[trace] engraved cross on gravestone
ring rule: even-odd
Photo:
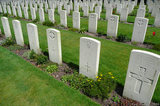
[[[147,74],[147,69],[143,67],[141,67],[140,66],[139,71],[138,73],[130,72],[130,77],[132,77],[136,79],[137,81],[136,80],[135,92],[140,93],[141,92],[141,88],[143,83],[146,83],[151,85],[153,82],[153,80],[149,78],[145,77],[146,72]]]

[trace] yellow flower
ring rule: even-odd
[[[98,78],[98,77],[99,76],[95,77]]]
[[[101,79],[100,77],[99,79]]]
[[[111,71],[110,73],[109,71],[108,74],[112,75]]]
[[[98,81],[100,81],[99,79]]]
[[[101,73],[100,76],[103,76]]]
[[[113,75],[111,78],[114,79]]]

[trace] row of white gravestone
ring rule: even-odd
[[[151,100],[157,83],[160,71],[160,65],[159,60],[160,62],[160,56],[149,52],[138,50],[133,50],[131,53],[129,65],[124,89],[123,96],[136,100],[142,103],[144,103],[144,105],[149,105],[149,104]],[[79,72],[84,75],[90,78],[95,79],[98,74],[99,61],[100,55],[100,45],[101,45],[100,41],[90,38],[86,37],[82,37],[81,39],[80,37],[80,57]],[[62,63],[61,42],[60,33],[58,30],[52,29],[47,29],[48,48],[49,52],[49,57],[51,61],[60,64]],[[30,22],[27,26],[28,35],[29,39],[30,49],[34,50],[36,53],[40,53],[39,43],[38,36],[37,26],[31,23]],[[14,33],[15,33],[17,44],[22,45],[24,45],[23,37],[20,22],[17,20],[13,20]],[[3,28],[5,33],[6,37],[11,37],[11,35],[8,20],[6,17],[2,17]],[[140,22],[139,25],[141,25]]]
[[[138,17],[135,20],[135,22],[132,37],[132,41],[134,42],[138,42],[143,43],[144,41],[147,28],[148,23],[148,19],[142,17],[141,19],[140,16],[136,16]],[[114,15],[110,15],[111,16],[107,17],[108,21],[107,31],[107,35],[110,36],[116,37],[117,35],[118,27],[119,17]],[[95,13],[90,13],[89,16],[88,31],[94,33],[98,32],[97,31],[98,15]],[[80,31],[80,13],[78,12],[73,12],[73,19],[72,17],[73,23],[73,28],[79,29]],[[67,14],[66,10],[61,10],[60,13],[60,21],[63,26],[67,27]],[[54,9],[49,9],[48,12],[48,16],[50,21],[54,23],[55,22],[54,17]],[[45,21],[44,14],[44,12],[42,8],[41,9],[40,7],[39,12],[40,21],[43,22]],[[31,8],[31,12],[32,20],[36,19],[36,13],[34,8]],[[28,18],[28,9],[26,8],[24,8],[24,15],[27,20]],[[126,19],[128,18],[126,17],[122,18],[121,19],[121,20]],[[141,7],[139,10],[144,8]],[[21,11],[20,14],[22,14]],[[106,15],[109,15],[109,12],[108,14]],[[108,8],[110,8],[109,6]],[[123,13],[122,11],[121,13]],[[123,9],[122,10],[123,12]],[[111,14],[111,11],[110,13]]]
[[[138,42],[143,43],[143,41],[144,41],[147,28],[148,23],[148,19],[144,18],[137,17],[135,20],[135,21],[132,37],[132,41],[134,42]],[[118,29],[119,17],[115,15],[110,15],[108,18],[107,35],[110,36],[116,37],[117,35]],[[98,19],[98,15],[95,13],[91,13],[89,14],[88,31],[92,33],[97,33],[97,27]],[[79,29],[80,31],[80,13],[78,12],[73,12],[73,19],[72,17],[73,23],[73,28]],[[67,15],[66,10],[61,10],[60,13],[60,21],[61,25],[65,26],[66,28],[67,26]],[[48,12],[48,16],[50,21],[54,23],[55,22],[54,17],[54,9],[49,9]],[[44,13],[43,9],[39,9],[40,21],[43,22],[45,21],[44,14]],[[36,15],[35,10],[33,7],[31,10],[32,19],[34,19],[32,20],[36,19]],[[28,18],[28,12],[25,7],[24,9],[25,17],[27,20]]]

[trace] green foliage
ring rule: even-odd
[[[88,78],[76,72],[75,73],[71,75],[67,75],[62,77],[62,81],[66,83],[70,83],[69,84],[72,88],[77,89],[81,91],[85,94],[91,97],[94,97],[104,99],[109,97],[109,93],[113,90],[114,90],[116,86],[116,81],[115,83],[114,77],[110,71],[108,74],[104,75],[100,74],[100,76],[97,76],[97,80],[96,81]]]
[[[120,98],[117,96],[115,96],[112,98],[114,102],[120,102]]]
[[[30,55],[31,51],[26,51],[28,52],[24,52],[22,56],[28,59],[30,59]]]
[[[137,42],[132,42],[132,45],[137,45]]]
[[[50,73],[57,72],[58,70],[58,66],[56,65],[51,65],[47,67],[46,70],[49,74]]]
[[[31,22],[36,23],[40,20],[36,19]]]
[[[87,31],[86,30],[85,28],[81,28],[79,32],[79,33],[83,33]]]
[[[49,21],[46,21],[42,23],[43,25],[48,26],[54,26],[53,22]]]
[[[43,64],[47,62],[48,61],[48,57],[41,54],[39,55],[37,55],[36,60],[37,64]]]
[[[9,37],[7,38],[2,42],[2,46],[9,46],[15,44],[15,40],[13,38]]]
[[[8,47],[9,50],[20,50],[25,49],[23,48],[25,47],[21,46],[15,44]]]
[[[132,11],[133,12],[128,15],[130,16],[136,16],[137,14],[137,9],[135,9]]]
[[[9,15],[10,14],[7,13],[3,14],[3,16],[8,17]]]
[[[107,39],[112,39],[114,37],[110,36],[106,36]]]
[[[121,35],[118,35],[116,40],[120,42],[126,42],[131,40],[126,36],[128,35],[119,34]]]
[[[29,58],[32,59],[36,59],[37,55],[36,54],[32,49],[29,53]]]
[[[156,50],[160,51],[160,44],[155,44],[153,47],[154,50]]]

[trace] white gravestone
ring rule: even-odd
[[[22,13],[21,8],[22,7],[18,6],[18,16],[22,18]]]
[[[88,25],[89,23],[88,27],[88,31],[92,33],[96,33],[97,31],[97,25],[98,15],[95,13],[90,13],[89,16],[89,21]]]
[[[119,16],[113,15],[111,15],[108,20],[107,31],[107,36],[111,36],[116,37],[117,35],[118,30]]]
[[[29,19],[28,12],[28,8],[26,7],[24,7],[24,15],[25,19]]]
[[[21,25],[20,21],[16,20],[13,20],[12,22],[15,36],[17,44],[21,46],[24,46],[24,42],[23,37]]]
[[[101,42],[92,38],[85,37],[81,37],[80,40],[80,58],[79,73],[84,75],[90,78],[95,79],[96,79],[96,77],[98,74],[99,63],[100,53]]]
[[[73,28],[80,30],[80,12],[74,11],[73,14],[73,19],[72,17],[73,21]]]
[[[44,12],[43,8],[40,8],[39,10],[39,14],[40,22],[43,23],[45,21]]]
[[[160,71],[160,56],[156,54],[150,52],[139,50],[132,50],[129,63],[126,79],[123,94],[123,96],[127,97],[134,100],[138,101],[144,105],[147,106],[149,106],[155,89],[158,79]]]
[[[108,19],[112,14],[113,8],[112,7],[108,5],[106,8],[106,20],[108,20]]]
[[[16,18],[17,14],[15,6],[12,7],[13,14]]]
[[[66,28],[67,26],[67,17],[66,10],[61,10],[60,15],[60,21],[61,25],[65,26]]]
[[[145,17],[145,11],[146,13],[145,9],[141,8],[139,9],[138,10],[136,18],[137,17]]]
[[[160,27],[160,8],[157,14],[156,13],[155,22],[154,23],[155,27]]]
[[[12,13],[11,14],[11,9],[9,5],[7,5],[7,9],[9,14],[11,15]]]
[[[4,33],[6,38],[9,37],[11,37],[11,33],[9,24],[8,20],[9,19],[5,17],[1,17],[2,25],[3,25]]]
[[[87,5],[83,7],[83,16],[88,16],[89,10]]]
[[[53,23],[55,22],[54,15],[54,9],[48,9],[48,16],[49,20]]]
[[[48,30],[47,28],[47,33],[48,45],[49,57],[50,61],[51,61],[58,64],[62,64],[62,59],[61,44],[61,38],[60,31],[57,31],[59,30],[49,28]]]
[[[127,22],[128,14],[128,8],[122,8],[120,16],[120,21],[125,22]]]
[[[36,54],[40,54],[40,49],[39,44],[38,33],[37,26],[35,24],[29,23],[27,25],[27,29],[29,41],[30,48],[32,51],[33,49]]]
[[[35,8],[31,8],[31,14],[32,20],[35,20],[36,19],[36,15]]]
[[[132,42],[136,42],[143,43],[145,38],[147,28],[148,24],[148,19],[140,17],[136,17],[135,21],[134,26],[132,37]]]
[[[100,19],[101,11],[101,7],[100,6],[96,6],[95,9],[95,13],[97,13],[98,17],[98,19]]]

